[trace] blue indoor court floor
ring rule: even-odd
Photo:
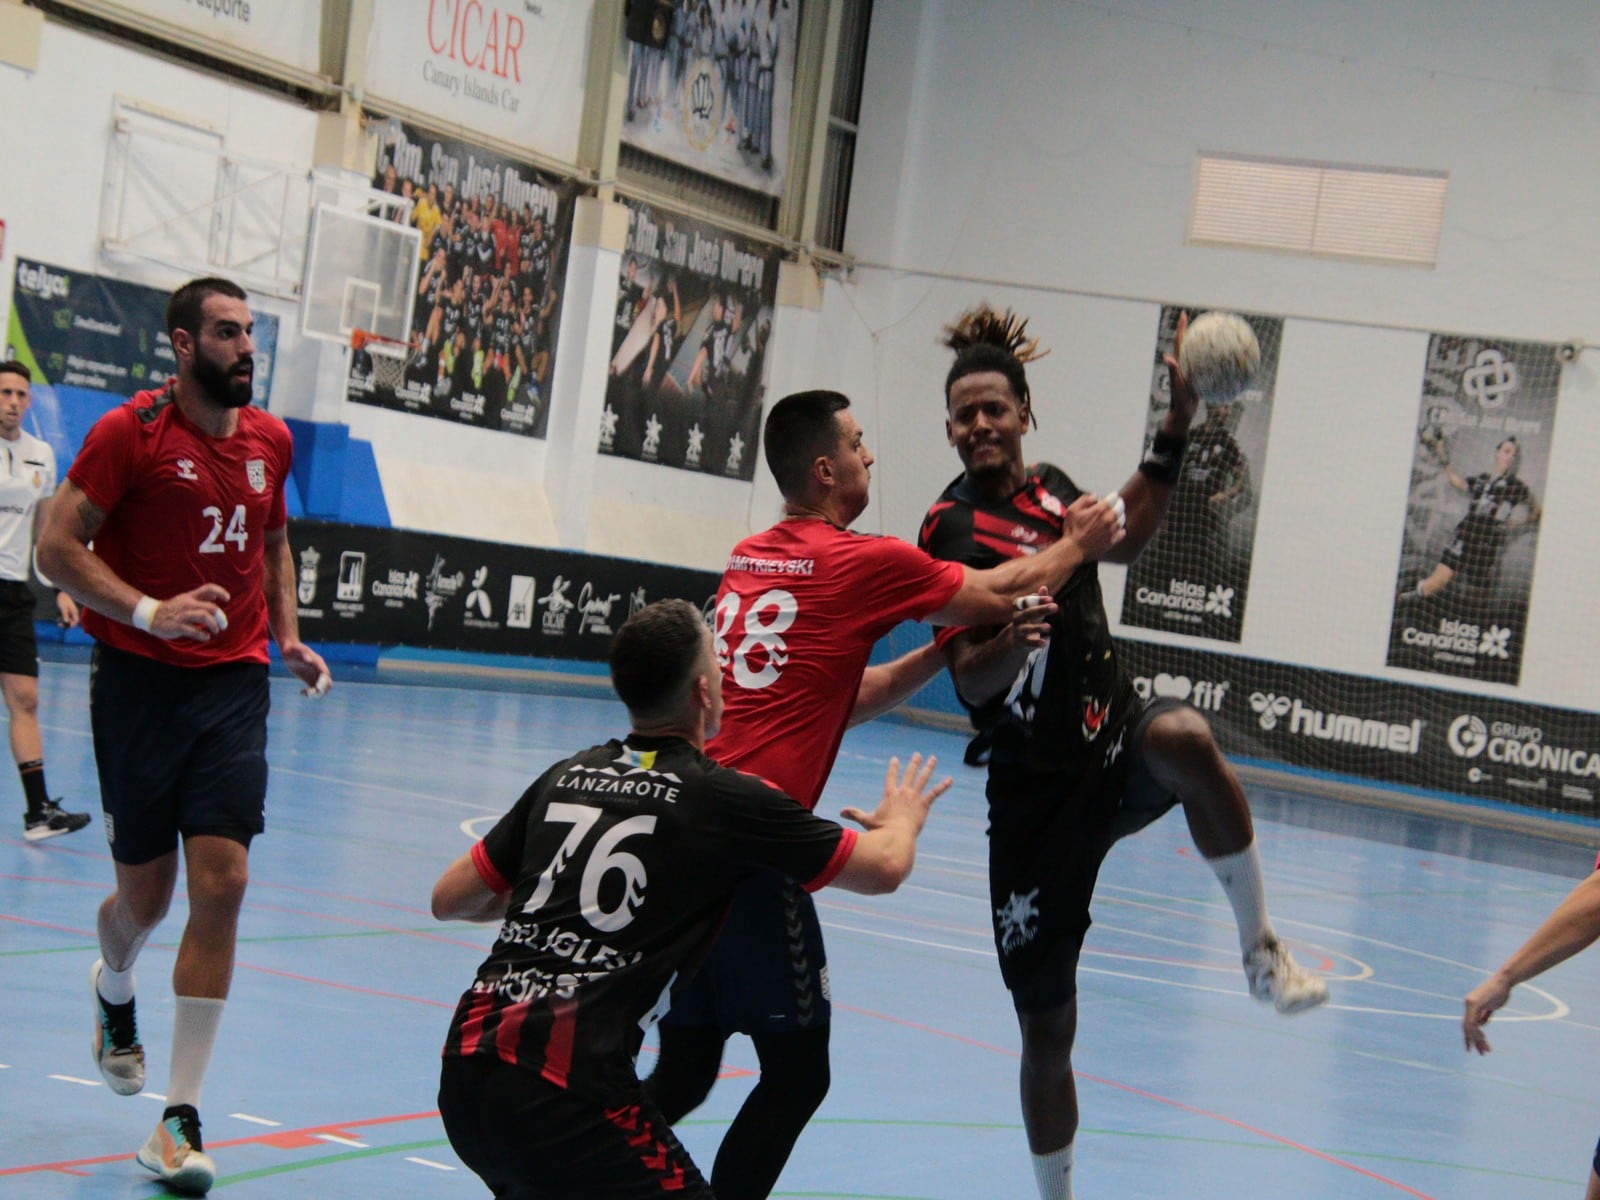
[[[1329,1008],[1285,1019],[1247,997],[1227,903],[1176,814],[1117,847],[1103,871],[1080,979],[1078,1197],[1554,1200],[1581,1195],[1600,1122],[1593,1065],[1600,1043],[1600,951],[1574,959],[1518,992],[1490,1027],[1493,1055],[1467,1056],[1458,1030],[1462,996],[1519,944],[1592,863],[1593,849],[1318,798],[1312,781],[1303,796],[1252,788],[1274,915],[1299,957],[1329,978]],[[438,1053],[453,1005],[494,933],[489,926],[439,925],[427,913],[431,883],[553,758],[622,730],[622,708],[593,688],[488,676],[396,682],[371,671],[317,703],[301,699],[288,678],[274,679],[268,832],[255,846],[234,985],[200,1111],[228,1198],[479,1197],[488,1194],[452,1155],[435,1110]],[[778,1196],[859,1200],[1029,1199],[1035,1194],[1016,1102],[1018,1032],[994,963],[987,914],[982,774],[961,766],[961,737],[882,720],[849,734],[822,811],[873,800],[888,754],[933,750],[958,779],[929,822],[913,877],[894,897],[820,893],[834,998],[833,1089],[780,1180]],[[0,1198],[154,1197],[162,1192],[132,1158],[160,1114],[172,1010],[169,974],[186,907],[182,892],[139,962],[141,1030],[150,1061],[148,1094],[119,1098],[102,1086],[88,1052],[95,910],[112,876],[100,827],[33,846],[21,839],[19,788],[10,783],[0,854]],[[83,662],[46,662],[41,713],[52,792],[97,811]],[[755,1058],[747,1040],[734,1039],[719,1088],[679,1132],[706,1169],[725,1124],[750,1086]]]

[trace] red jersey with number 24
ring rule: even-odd
[[[935,559],[900,539],[852,533],[819,518],[786,520],[739,543],[731,553],[718,592],[713,633],[723,673],[724,713],[720,732],[707,744],[706,753],[717,762],[766,778],[808,809],[814,808],[833,765],[874,644],[904,619],[919,620],[947,605],[963,584],[964,567]]]
[[[168,388],[139,393],[95,422],[67,475],[107,517],[94,536],[92,550],[125,582],[160,601],[209,583],[221,584],[232,597],[224,606],[229,628],[208,640],[163,640],[85,608],[82,625],[92,637],[114,647],[182,667],[268,661],[268,627],[263,568],[264,535],[287,524],[284,485],[292,462],[292,435],[280,419],[252,406],[239,409],[239,425],[232,436],[220,440],[204,433],[181,414]]]

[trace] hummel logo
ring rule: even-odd
[[[181,458],[176,461],[178,479],[197,480],[198,476],[194,471],[194,465],[193,460],[186,458]]]

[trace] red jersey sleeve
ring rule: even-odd
[[[67,476],[102,513],[108,513],[118,504],[130,485],[135,455],[136,417],[134,403],[130,402],[110,411],[90,428]]]
[[[893,537],[862,538],[859,551],[851,565],[864,608],[890,627],[904,620],[920,620],[944,607],[961,588],[966,570],[961,564],[934,559],[923,550]]]

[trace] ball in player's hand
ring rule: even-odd
[[[1248,322],[1235,313],[1206,312],[1190,323],[1184,335],[1179,352],[1179,369],[1199,400],[1208,404],[1225,404],[1234,401],[1251,383],[1260,367],[1261,355],[1259,343]]]

